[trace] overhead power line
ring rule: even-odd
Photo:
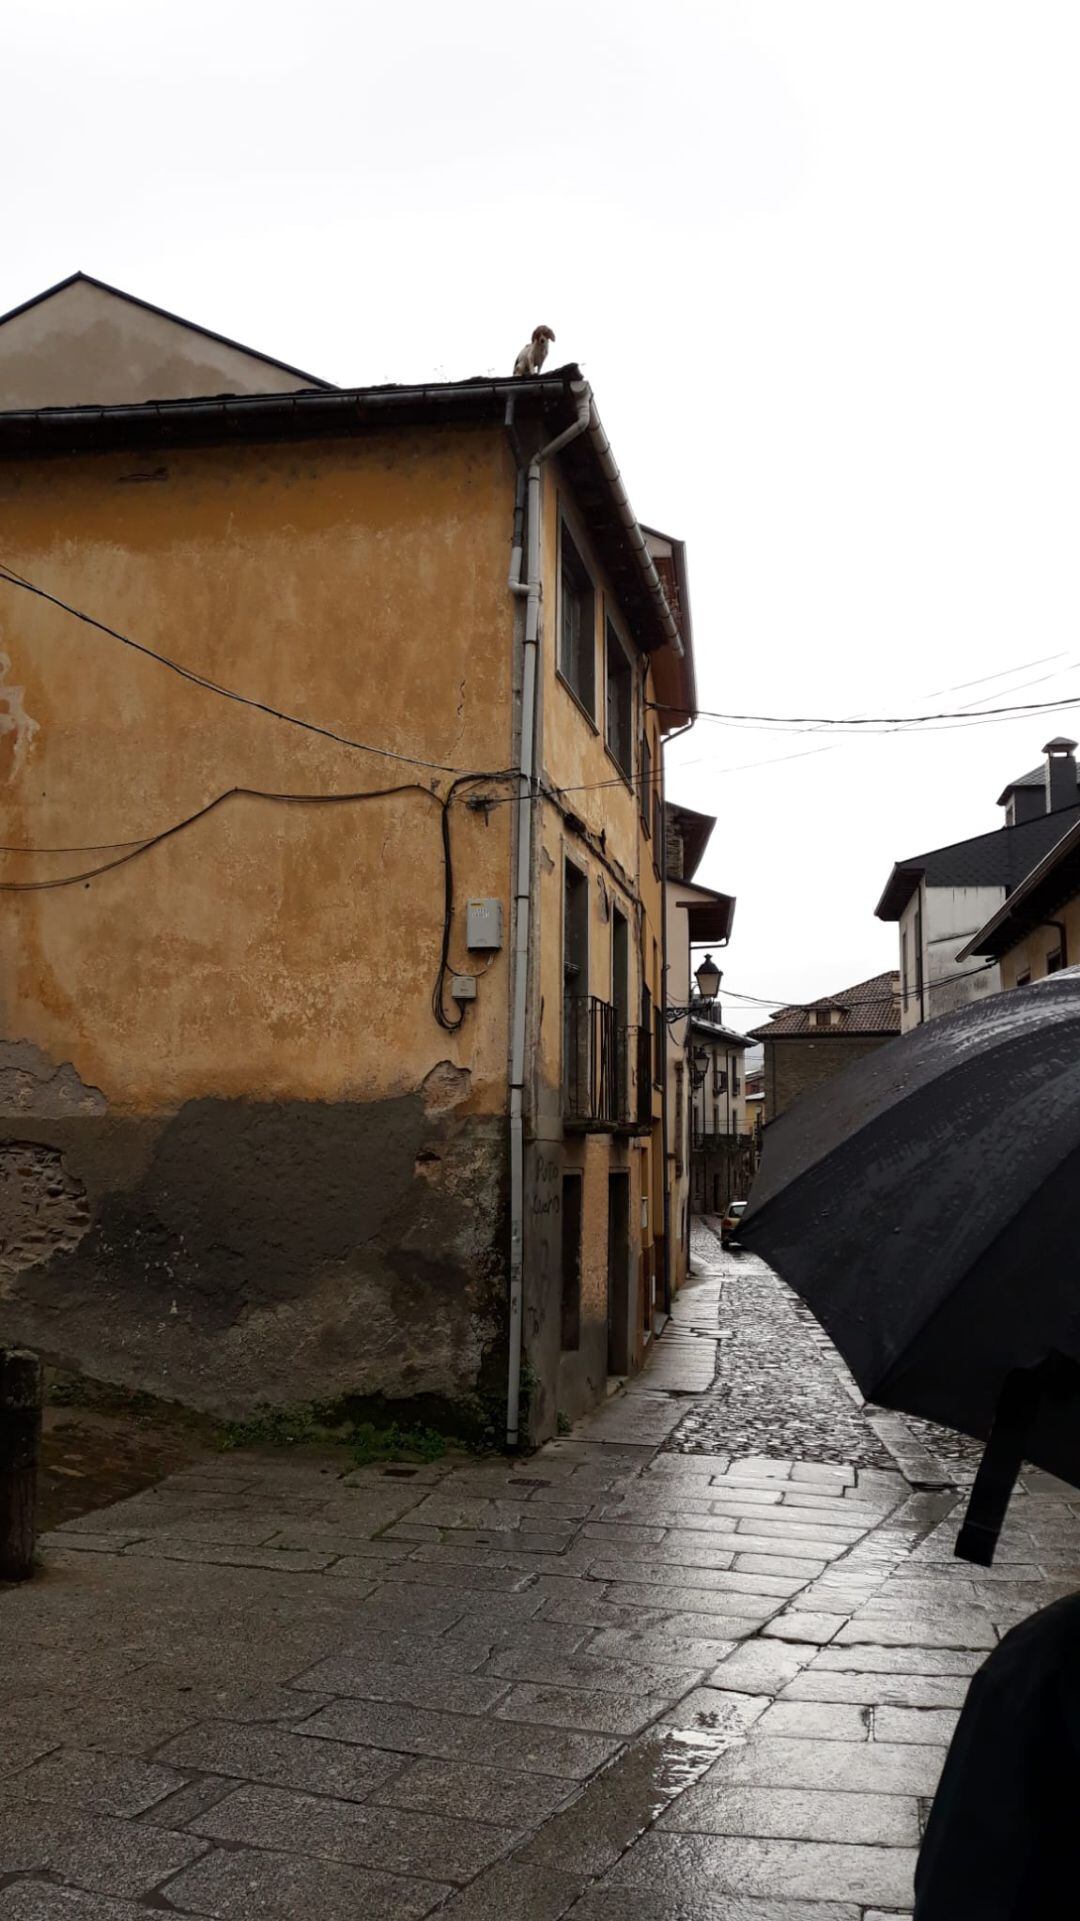
[[[884,727],[900,729],[951,721],[975,725],[994,718],[1017,717],[1029,713],[1060,711],[1080,705],[1080,694],[1053,701],[1008,704],[974,713],[969,709],[945,710],[913,715],[863,715],[855,716],[785,715],[733,712],[699,709],[697,718],[735,724],[757,724],[766,726],[853,729]],[[660,708],[662,703],[648,703],[651,707]]]
[[[756,1007],[777,1009],[783,1012],[807,1012],[825,1005],[833,1005],[842,1012],[853,1008],[894,1004],[904,996],[902,986],[892,990],[883,990],[874,995],[852,999],[825,994],[806,1000],[786,1000],[779,997],[763,997],[747,992],[726,988],[720,999]],[[972,976],[986,974],[996,963],[989,959],[985,964],[932,980],[923,980],[922,991],[928,993],[951,985],[955,982]],[[909,1001],[917,999],[920,989],[910,984],[906,993]]]

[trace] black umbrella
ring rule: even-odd
[[[763,1162],[740,1226],[740,1242],[762,1255],[809,1305],[837,1346],[866,1398],[988,1440],[993,1430],[958,1553],[988,1560],[1021,1456],[1080,1486],[1080,968],[926,1023],[801,1098],[766,1130]]]

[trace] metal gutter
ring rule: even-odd
[[[598,415],[587,384],[583,380],[580,384],[582,392],[589,396],[589,437],[599,464],[610,489],[615,506],[640,568],[645,586],[660,625],[677,658],[684,658],[683,642],[639,522],[632,507],[609,441]]]
[[[328,434],[348,436],[374,426],[439,424],[457,419],[468,424],[513,424],[514,413],[551,418],[573,411],[575,428],[560,445],[586,432],[575,423],[587,413],[587,444],[603,490],[588,518],[595,519],[594,538],[603,534],[604,521],[622,551],[628,551],[636,581],[632,593],[651,638],[641,645],[668,645],[681,662],[690,658],[598,414],[589,385],[572,364],[546,376],[330,390],[314,389],[277,394],[208,396],[109,406],[99,405],[0,412],[0,459],[68,454],[114,447],[219,443]]]

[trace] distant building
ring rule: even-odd
[[[715,818],[667,801],[664,808],[665,854],[666,1007],[688,1007],[694,996],[692,949],[705,945],[717,952],[728,944],[734,919],[735,899],[696,883],[694,878],[715,825]],[[670,1269],[671,1290],[677,1290],[687,1278],[691,1192],[692,1077],[689,1053],[693,1043],[691,1020],[686,1017],[667,1023],[667,1144]]]
[[[1035,982],[1080,961],[1080,820],[1076,821],[1024,878],[966,946],[959,958],[988,958],[999,965],[1002,987],[1006,989]]]
[[[800,1095],[825,1082],[857,1060],[881,1047],[900,1032],[900,976],[893,970],[806,1005],[790,1006],[779,1010],[769,1023],[753,1032],[750,1038],[764,1044],[764,1087],[766,1120],[771,1123]]]
[[[745,1102],[748,1126],[759,1142],[765,1119],[765,1085],[764,1064],[754,1068],[747,1068],[745,1078]]]
[[[1058,737],[1046,744],[1044,764],[1006,785],[997,803],[1006,810],[1004,827],[897,862],[875,911],[879,919],[898,923],[901,979],[901,1026],[903,1031],[999,990],[1004,982],[994,960],[982,968],[970,958],[972,936],[993,917],[1008,895],[1080,815],[1075,741]]]
[[[725,1026],[719,1001],[691,1016],[690,1054],[693,1079],[693,1143],[691,1159],[691,1211],[720,1213],[732,1199],[746,1198],[756,1166],[756,1139],[747,1113],[744,1062],[750,1038]]]

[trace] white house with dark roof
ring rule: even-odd
[[[1001,971],[995,960],[981,962],[963,953],[977,931],[995,915],[1005,899],[1080,816],[1076,742],[1060,737],[1046,743],[1043,765],[1007,784],[997,803],[1006,810],[1003,827],[896,862],[876,909],[877,918],[897,923],[899,937],[901,1026],[904,1031],[1001,989]]]

